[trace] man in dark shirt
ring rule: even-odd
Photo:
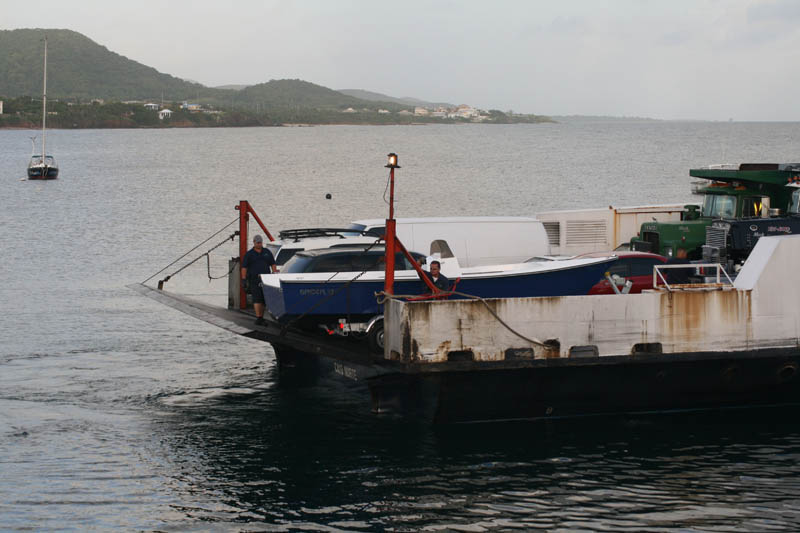
[[[260,275],[277,271],[275,261],[271,252],[263,247],[263,238],[259,235],[255,235],[253,239],[253,248],[246,253],[242,261],[241,268],[241,279],[246,283],[252,298],[256,319],[255,323],[262,326],[265,322],[263,316],[265,302],[260,280]]]
[[[450,291],[450,283],[448,278],[441,274],[441,265],[439,261],[435,260],[430,263],[430,272],[427,276],[434,286],[443,291]],[[424,289],[428,294],[432,292],[428,286],[423,281]]]

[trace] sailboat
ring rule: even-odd
[[[35,142],[32,138],[33,147],[31,158],[27,169],[28,179],[32,180],[37,179],[55,179],[58,177],[59,169],[53,156],[46,154],[46,115],[47,117],[46,104],[47,70],[47,39],[45,36],[43,78],[43,100],[42,123],[42,134],[41,153],[36,155]]]

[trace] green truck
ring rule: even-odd
[[[706,228],[716,219],[751,219],[778,216],[786,212],[790,204],[792,189],[786,186],[800,181],[800,163],[745,163],[738,165],[717,165],[689,170],[690,176],[706,180],[693,192],[703,195],[703,206],[687,205],[679,222],[646,222],[641,225],[639,234],[631,239],[630,246],[632,250],[653,252],[669,257],[674,256],[679,248],[686,249],[689,259],[700,259],[702,255],[701,247],[706,241]]]

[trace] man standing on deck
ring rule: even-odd
[[[427,274],[428,279],[432,282],[434,286],[443,291],[450,291],[450,283],[448,278],[441,274],[441,265],[439,261],[435,260],[430,263],[430,274]],[[423,282],[424,290],[428,293],[432,293],[429,287]]]
[[[253,239],[253,248],[246,253],[242,261],[241,268],[241,276],[242,282],[249,291],[252,297],[254,309],[256,317],[255,325],[261,325],[265,324],[263,317],[265,302],[260,279],[260,275],[277,271],[275,260],[271,252],[263,247],[263,238],[259,235],[255,235]]]

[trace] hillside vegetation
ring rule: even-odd
[[[353,90],[348,94],[298,79],[273,80],[255,85],[211,88],[166,74],[113,52],[79,33],[65,29],[0,30],[0,100],[5,100],[5,112],[0,117],[0,127],[28,128],[41,121],[42,62],[45,35],[48,43],[48,80],[47,87],[49,122],[53,127],[69,128],[114,127],[269,126],[288,124],[393,124],[470,122],[469,118],[418,116],[411,113],[416,102],[409,99],[399,99],[365,91]],[[507,115],[497,111],[491,111],[480,118],[485,122],[496,123],[548,121],[547,117],[531,115]],[[157,108],[169,108],[173,115],[159,118]],[[153,103],[156,109],[141,109],[145,102]]]
[[[375,109],[382,106],[380,102],[361,100],[318,85],[300,80],[275,80],[238,90],[232,89],[211,88],[174,77],[115,53],[79,33],[69,30],[17,29],[19,30],[0,30],[0,93],[3,97],[39,96],[42,89],[43,38],[46,34],[48,42],[48,98],[75,101],[86,101],[97,99],[121,101],[139,100],[165,101],[169,102],[188,100],[220,106],[260,109],[269,108],[296,108],[341,109],[352,107]],[[393,103],[385,103],[398,109],[404,107]]]
[[[118,100],[160,98],[162,94],[169,99],[180,100],[196,96],[199,90],[210,96],[210,91],[216,91],[166,74],[110,51],[79,33],[69,30],[18,29],[0,31],[0,94],[7,97],[40,95],[42,90],[43,39],[46,33],[48,42],[48,97],[75,100],[96,98]]]
[[[389,96],[379,93],[358,89],[337,89],[340,93],[357,98],[370,101],[391,102],[406,106],[422,106],[428,108],[447,107],[445,108],[456,107],[452,104],[443,102],[430,102],[419,99],[409,97],[399,98]]]

